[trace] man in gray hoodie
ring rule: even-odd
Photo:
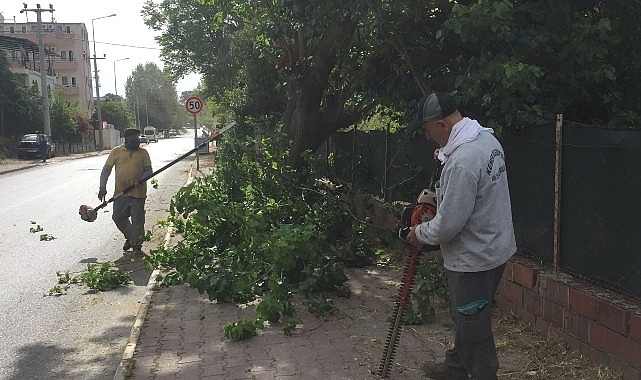
[[[422,128],[427,139],[435,140],[441,147],[437,150],[439,160],[443,166],[440,180],[436,183],[437,213],[433,219],[413,227],[407,238],[412,245],[418,248],[425,244],[440,245],[448,280],[448,284],[455,330],[454,347],[446,352],[445,362],[427,362],[423,368],[425,374],[433,379],[454,380],[462,379],[497,380],[498,362],[495,344],[491,327],[491,312],[492,302],[507,261],[516,251],[504,152],[492,129],[484,128],[476,121],[460,115],[454,95],[438,92],[426,95],[419,102],[418,117],[410,124],[409,129]]]

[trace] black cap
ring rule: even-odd
[[[440,92],[434,92],[424,96],[419,100],[418,107],[418,115],[408,126],[409,130],[413,131],[421,127],[423,123],[434,120],[439,120],[451,115],[458,109],[458,105],[456,99],[452,93]]]

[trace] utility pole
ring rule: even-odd
[[[40,77],[41,91],[43,99],[43,122],[44,124],[43,133],[51,137],[51,130],[49,108],[49,97],[45,61],[44,36],[44,32],[42,22],[42,12],[54,12],[53,5],[49,4],[49,9],[42,9],[40,4],[36,4],[36,9],[28,9],[26,3],[23,3],[24,8],[19,12],[24,13],[31,11],[37,13],[37,29],[39,49],[40,71]]]

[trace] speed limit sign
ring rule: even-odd
[[[193,96],[191,96],[186,100],[185,105],[187,111],[193,114],[196,114],[202,111],[203,105],[203,103],[201,99],[197,97]]]

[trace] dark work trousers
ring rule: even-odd
[[[145,231],[144,232],[145,213],[144,206],[145,202],[145,198],[137,198],[126,196],[122,196],[114,201],[112,219],[118,228],[133,248],[140,248],[142,245],[142,241]]]
[[[449,292],[451,299],[452,312],[455,329],[455,336],[454,349],[446,352],[446,364],[453,367],[458,367],[462,365],[475,380],[497,380],[498,360],[491,325],[491,317],[492,301],[505,268],[505,264],[494,269],[481,272],[459,272],[447,271]]]

